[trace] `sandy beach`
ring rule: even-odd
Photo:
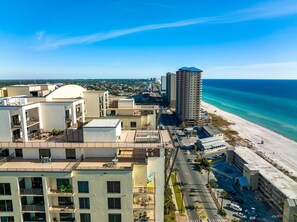
[[[271,159],[278,164],[284,167],[295,176],[297,176],[297,143],[283,136],[263,127],[252,122],[250,122],[240,117],[222,110],[208,103],[202,102],[202,108],[208,112],[213,113],[221,117],[230,122],[235,124],[228,127],[238,132],[240,137],[250,140],[253,144],[256,149],[263,152]],[[261,140],[263,140],[265,144],[260,144]]]

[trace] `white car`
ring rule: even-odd
[[[246,217],[246,215],[241,212],[239,212],[234,215],[240,218],[245,219]]]

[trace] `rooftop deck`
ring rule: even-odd
[[[25,159],[19,158],[15,158],[11,160],[0,165],[0,172],[6,171],[23,172],[71,172],[74,170],[105,170],[103,171],[110,170],[132,170],[133,166],[133,162],[119,162],[115,164],[113,163],[111,158],[87,158],[81,161],[79,160],[67,161],[69,160],[54,160],[50,162],[45,163],[41,163],[41,161],[36,159],[32,160]]]
[[[171,149],[174,148],[169,134],[166,130],[159,131],[160,137],[160,142],[144,142],[135,140],[136,134],[139,133],[144,134],[147,132],[148,136],[153,132],[159,132],[157,131],[122,131],[121,137],[118,142],[66,142],[61,139],[61,137],[52,137],[45,140],[35,140],[24,143],[20,142],[0,142],[0,149],[19,148],[24,148],[28,149],[33,148],[33,149],[52,148],[59,148],[63,149],[68,148],[82,148],[86,149],[103,148],[136,148],[141,149],[162,148],[162,147]]]
[[[279,190],[286,196],[289,198],[297,198],[297,182],[292,179],[280,171],[276,168],[251,150],[247,148],[243,147],[239,147],[234,150],[234,152],[244,159],[247,163],[249,167],[260,171],[258,172],[265,178],[274,186]]]

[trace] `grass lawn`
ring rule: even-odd
[[[177,180],[176,182],[175,174],[174,176],[172,173],[171,178],[173,186],[176,199],[177,205],[178,205],[178,209],[181,215],[183,215],[185,211],[182,199],[182,196],[179,190],[180,187],[176,184]]]

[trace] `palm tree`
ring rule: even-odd
[[[179,192],[180,192],[182,197],[181,200],[181,209],[180,209],[182,212],[182,205],[184,197],[184,196],[186,193],[187,192],[185,187],[183,186],[181,186],[179,190]]]
[[[210,188],[217,188],[218,186],[218,184],[217,184],[215,179],[211,179],[210,178],[209,183]]]
[[[239,219],[235,218],[230,221],[232,222],[239,222]]]
[[[175,167],[175,169],[174,167],[172,171],[174,172],[175,176],[175,180],[177,183],[177,174],[179,171],[179,169]]]
[[[208,178],[207,182],[208,180],[207,185],[209,185],[210,177],[210,173],[212,170],[211,166],[207,166],[206,169],[206,170],[208,174]]]
[[[295,222],[297,217],[297,213],[291,215],[294,217],[294,222]]]
[[[220,193],[221,199],[221,210],[223,207],[223,201],[226,196],[227,198],[228,193],[224,190],[223,189]]]

